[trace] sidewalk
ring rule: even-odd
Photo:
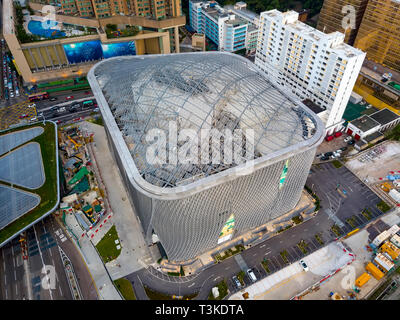
[[[82,129],[94,133],[94,139],[92,144],[87,146],[92,159],[98,170],[99,184],[104,186],[105,191],[108,204],[113,214],[112,217],[113,222],[116,227],[122,248],[121,254],[113,261],[106,264],[108,270],[113,280],[118,279],[141,269],[154,262],[154,260],[148,247],[145,242],[142,229],[130,203],[117,166],[110,152],[104,127],[99,125],[87,122],[83,122],[79,124]],[[93,239],[93,243],[97,243],[108,229],[104,227],[99,229],[96,235]]]
[[[80,237],[82,233],[82,230],[73,214],[66,214],[66,219],[67,226],[71,229],[75,236],[79,238],[80,249],[82,255],[95,282],[100,296],[99,298],[105,300],[122,300],[120,295],[114,286],[109,277],[103,263],[96,250],[94,246],[91,242],[86,236]],[[76,245],[76,239],[68,230],[67,233]]]

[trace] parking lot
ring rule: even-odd
[[[236,290],[236,293],[232,295],[230,299],[235,300],[243,299],[242,293],[248,292],[250,299],[290,299],[295,295],[336,270],[350,262],[352,258],[348,253],[343,251],[343,247],[340,243],[334,242],[325,247],[317,250],[303,259],[307,266],[307,271],[300,265],[299,260],[293,261],[294,263],[287,265],[279,271],[272,274],[242,290]],[[277,261],[275,263],[281,263]]]
[[[381,199],[363,183],[350,171],[344,165],[340,168],[336,168],[330,163],[323,163],[312,167],[310,176],[307,181],[307,185],[311,187],[321,199],[322,207],[323,211],[328,215],[329,219],[337,225],[340,234],[344,234],[349,232],[356,228],[364,225],[372,219],[377,217],[383,214],[376,206]],[[368,208],[368,214],[362,214],[363,209]]]
[[[17,124],[21,121],[29,122],[32,118],[36,117],[36,108],[28,106],[32,104],[28,101],[25,101],[11,106],[7,106],[0,109],[0,130],[7,129],[9,126]]]
[[[387,175],[391,174],[391,171],[397,174],[400,170],[400,143],[395,141],[386,141],[379,144],[373,148],[369,149],[347,162],[346,164],[357,176],[368,184],[373,184],[385,180]]]
[[[316,157],[314,161],[314,163],[319,163],[327,161],[325,160],[321,160],[321,158],[317,156],[330,152],[334,152],[342,148],[346,148],[347,149],[343,151],[340,156],[342,157],[347,154],[353,149],[353,145],[350,145],[344,140],[347,139],[350,141],[352,140],[351,136],[348,135],[344,133],[339,137],[335,137],[333,140],[329,141],[324,140],[318,147],[316,153]]]

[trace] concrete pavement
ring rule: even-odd
[[[136,271],[155,261],[145,242],[143,234],[139,221],[134,212],[129,200],[118,169],[108,147],[107,138],[103,127],[99,125],[87,122],[83,122],[79,125],[85,130],[94,133],[94,141],[89,148],[89,152],[94,155],[93,159],[98,170],[99,170],[100,180],[105,187],[106,197],[113,213],[113,222],[117,230],[122,248],[121,254],[112,262],[106,264],[108,270],[113,280],[123,277]]]

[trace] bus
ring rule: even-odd
[[[46,99],[50,98],[49,97],[49,94],[46,92],[42,92],[40,93],[32,94],[28,97],[30,102]]]
[[[90,107],[94,105],[94,101],[92,100],[86,100],[88,101],[84,101],[82,105],[84,107]]]

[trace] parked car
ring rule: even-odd
[[[36,104],[34,103],[27,106],[30,108],[36,107]]]
[[[68,96],[67,95],[66,100],[71,100],[75,97],[73,96]]]
[[[98,107],[96,108],[95,109],[94,107],[93,112],[99,112],[100,111]]]
[[[84,94],[88,95],[92,93],[90,91],[86,91],[85,90]]]
[[[345,142],[347,143],[348,142],[351,140],[352,140],[352,136],[349,136],[345,138],[344,141]]]
[[[242,285],[238,278],[236,277],[238,276],[234,276],[232,277],[233,281],[237,287],[238,288],[242,287]]]
[[[341,154],[337,152],[334,152],[332,157],[336,158],[340,157]]]
[[[354,145],[355,144],[355,140],[352,140],[347,143],[349,145]]]
[[[39,119],[36,117],[34,117],[29,120],[32,122],[36,121]]]
[[[329,160],[329,157],[328,156],[324,156],[319,159],[323,161]]]
[[[320,153],[315,156],[318,158],[319,158],[323,156],[323,153]]]
[[[328,142],[334,139],[334,136],[332,135],[328,136],[324,139]]]
[[[66,108],[64,107],[60,107],[62,108],[58,108],[57,111],[59,113],[65,112],[66,110]]]
[[[339,149],[343,151],[347,150],[347,147],[343,147],[341,148]]]
[[[300,264],[305,272],[307,272],[309,269],[307,265],[304,261],[305,260],[300,260]]]
[[[28,117],[28,114],[22,114],[18,117],[21,119]]]
[[[56,97],[52,97],[48,100],[53,101],[55,101],[59,98]]]
[[[333,154],[333,152],[327,152],[323,155],[326,157],[332,156]]]
[[[50,109],[52,111],[57,111],[58,110],[58,106],[55,106]]]
[[[343,151],[340,149],[339,149],[334,152],[341,154]]]
[[[257,279],[254,273],[251,269],[248,269],[247,271],[247,275],[248,275],[252,282],[256,282],[257,280]]]

